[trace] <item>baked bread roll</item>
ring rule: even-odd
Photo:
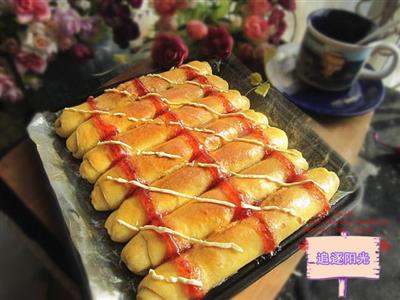
[[[95,114],[89,119],[82,124],[68,137],[66,145],[68,150],[73,153],[73,157],[80,158],[100,141],[107,140],[132,128],[139,126],[142,122],[132,121],[128,118],[140,118],[151,119],[166,112],[169,108],[174,109],[178,108],[180,104],[194,101],[199,99],[209,93],[211,87],[215,87],[218,90],[227,90],[228,86],[227,82],[219,77],[212,75],[201,77],[201,80],[196,78],[192,81],[201,85],[189,84],[184,84],[157,94],[153,96],[147,96],[139,101],[135,101],[125,106],[121,106],[110,111],[110,115],[104,114]],[[167,103],[165,101],[161,101],[166,98]],[[206,85],[203,80],[206,80]]]
[[[270,210],[254,213],[249,217],[233,223],[223,231],[216,233],[209,237],[208,241],[220,243],[233,243],[243,251],[217,247],[197,245],[187,252],[157,268],[154,273],[147,275],[140,284],[137,296],[139,300],[156,299],[193,299],[202,297],[207,291],[216,286],[260,255],[274,251],[283,240],[303,225],[297,218],[307,221],[318,214],[325,213],[329,205],[328,201],[337,190],[339,183],[338,177],[333,173],[321,168],[307,171],[305,178],[311,179],[324,188],[323,190],[314,184],[294,186],[281,189],[267,197],[261,205],[274,205],[282,209]],[[177,279],[178,283],[170,283],[165,280],[173,278]],[[289,214],[287,210],[294,211],[296,216]],[[188,282],[187,278],[191,280],[188,284],[181,282]]]
[[[106,92],[95,98],[89,98],[88,101],[73,107],[74,110],[64,110],[55,122],[55,130],[58,135],[62,137],[68,137],[82,123],[91,117],[92,114],[83,112],[78,110],[97,110],[108,111],[120,106],[125,105],[130,103],[138,97],[150,92],[161,92],[173,86],[172,82],[176,84],[181,84],[188,80],[192,80],[199,75],[209,75],[213,73],[210,66],[207,62],[192,61],[192,62],[175,69],[166,72],[160,73],[161,77],[155,77],[151,75],[143,76],[137,79],[131,80],[121,84],[110,91]],[[129,92],[125,94],[116,92],[116,90]]]
[[[306,161],[298,151],[293,150],[289,152],[274,152],[265,159],[242,172],[242,177],[238,176],[230,178],[213,189],[201,195],[201,197],[231,202],[235,205],[237,200],[241,198],[246,200],[248,204],[254,204],[261,200],[278,189],[282,185],[278,182],[286,183],[309,168]],[[204,239],[213,232],[220,230],[234,220],[241,217],[241,213],[246,211],[239,211],[234,208],[213,203],[191,201],[161,219],[163,225],[192,238],[199,239]],[[149,268],[153,268],[191,247],[190,241],[174,236],[161,234],[151,230],[145,230],[139,232],[123,249],[121,256],[126,265],[132,272],[141,273]],[[268,176],[274,179],[274,182],[267,179],[251,178],[252,175]],[[171,240],[173,243],[171,248]]]
[[[164,124],[148,123],[117,136],[113,139],[124,143],[136,150],[144,150],[162,143],[178,135],[182,130],[181,126]],[[116,145],[98,145],[85,154],[80,170],[84,174],[91,174],[86,177],[97,177],[108,169],[111,165],[126,156],[126,152],[123,147]],[[193,127],[197,127],[210,121],[215,119],[219,116],[202,107],[198,107],[186,105],[174,110],[173,114],[167,113],[154,120],[157,122],[167,122],[180,120],[184,126]],[[216,112],[221,113],[228,113],[228,110],[248,110],[250,105],[249,100],[237,91],[230,90],[222,94],[212,95],[195,102],[198,104],[204,105]]]
[[[130,168],[134,170],[138,180],[150,184],[164,176],[168,175],[184,166],[195,158],[198,142],[207,152],[214,151],[223,145],[226,140],[232,140],[238,137],[248,134],[255,129],[255,124],[241,116],[236,116],[218,119],[203,128],[212,131],[216,134],[192,131],[188,136],[187,134],[181,135],[167,142],[153,148],[149,149],[146,153],[153,151],[154,154],[167,154],[177,155],[180,157],[176,158],[152,155],[133,155],[118,163],[113,167],[102,175],[96,183],[91,197],[94,198],[98,195],[107,199],[107,202],[120,202],[133,192],[137,187],[106,179],[109,176],[129,180],[130,173],[125,171],[127,171],[126,164],[130,163]],[[244,113],[259,124],[267,125],[268,121],[264,114],[249,110]],[[193,136],[197,143],[193,143]]]
[[[144,193],[141,189],[131,197],[125,200],[118,209],[109,216],[105,225],[112,240],[117,241],[126,241],[137,234],[119,222],[122,221],[135,226],[140,226],[153,222],[157,222],[158,216],[170,213],[190,200],[190,198],[181,196],[175,196],[167,193],[155,192]],[[172,190],[190,196],[197,196],[203,193],[219,180],[219,172],[214,168],[206,168],[198,166],[196,167],[185,167],[151,185],[157,188]],[[210,154],[211,160],[213,160],[226,170],[233,172],[238,172],[262,160],[266,152],[266,147],[258,144],[245,141],[233,142],[227,144],[218,150]],[[245,137],[250,140],[260,141],[267,145],[272,144],[282,149],[287,149],[287,136],[282,130],[271,127],[263,130],[263,136],[251,134]],[[98,203],[93,203],[96,209],[107,209],[112,208],[113,204],[98,201]]]

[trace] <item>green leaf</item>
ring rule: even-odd
[[[228,14],[230,8],[231,2],[230,0],[219,0],[217,3],[217,8],[213,10],[212,17],[214,21],[216,21],[221,18]]]
[[[270,84],[267,82],[265,82],[261,84],[255,89],[255,93],[264,97],[266,96],[270,88]]]
[[[260,85],[263,81],[261,74],[257,72],[252,72],[250,78],[250,82],[252,86],[256,86]]]

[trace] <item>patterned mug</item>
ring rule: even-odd
[[[307,28],[296,64],[296,73],[301,80],[307,84],[323,90],[334,91],[344,90],[350,87],[358,78],[363,79],[378,80],[390,75],[396,67],[399,59],[399,53],[396,45],[381,41],[373,42],[367,45],[361,45],[357,43],[378,27],[370,20],[357,14],[345,10],[327,9],[320,9],[309,14]],[[392,57],[390,64],[387,64],[381,71],[375,71],[365,68],[365,65],[372,54],[380,50],[385,50],[389,51]]]

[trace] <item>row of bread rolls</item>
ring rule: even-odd
[[[63,137],[69,137],[77,128],[81,124],[93,115],[89,113],[84,113],[66,110],[64,110],[55,123],[55,129],[57,134]],[[123,94],[115,93],[104,93],[94,99],[95,108],[99,110],[109,111],[119,106],[130,104],[133,99]],[[162,79],[155,77],[142,76],[139,79],[144,88],[151,92],[160,92],[168,89],[172,86],[170,83]],[[162,76],[173,82],[182,83],[187,80],[191,80],[192,76],[187,72],[188,68],[176,68],[176,69],[161,73]],[[205,75],[210,75],[212,72],[210,65],[206,62],[192,61],[186,65],[188,65],[198,69],[200,74]],[[137,97],[141,94],[141,92],[132,80],[119,85],[117,88],[122,91],[127,91]],[[75,109],[90,110],[93,108],[86,102],[74,107]]]
[[[297,150],[285,151],[288,142],[285,133],[279,129],[267,126],[269,120],[262,114],[249,110],[249,100],[236,91],[207,94],[204,86],[184,82],[197,80],[185,70],[175,69],[156,76],[144,76],[139,79],[148,90],[177,103],[196,103],[192,105],[170,107],[172,114],[166,113],[155,119],[155,123],[127,121],[127,117],[151,119],[166,111],[164,106],[158,113],[152,97],[141,97],[132,103],[132,97],[139,97],[140,93],[132,83],[121,84],[118,89],[128,89],[130,100],[126,99],[128,94],[108,93],[96,98],[96,109],[108,110],[112,113],[123,113],[124,119],[117,115],[92,115],[85,113],[88,104],[79,105],[77,111],[64,111],[56,123],[56,132],[62,136],[69,136],[67,146],[74,156],[83,158],[80,170],[83,177],[96,184],[92,193],[92,203],[97,210],[117,209],[106,220],[106,228],[112,239],[119,242],[130,242],[123,248],[122,259],[133,272],[139,273],[158,266],[167,259],[172,260],[156,269],[157,274],[168,276],[181,276],[171,255],[164,235],[151,230],[136,231],[124,225],[141,226],[148,224],[162,225],[190,237],[202,240],[218,240],[236,243],[237,239],[229,240],[232,231],[240,235],[243,230],[251,230],[248,224],[260,227],[260,217],[273,217],[261,223],[271,235],[271,250],[275,248],[284,238],[301,226],[297,219],[283,211],[263,211],[256,214],[250,210],[246,218],[236,222],[238,209],[214,203],[193,201],[189,198],[152,190],[151,188],[178,192],[186,195],[232,202],[232,196],[228,195],[225,186],[236,189],[247,204],[256,204],[263,199],[262,205],[271,205],[284,208],[288,207],[294,211],[305,209],[297,212],[304,221],[317,214],[316,209],[324,206],[337,188],[338,180],[336,175],[323,169],[309,170],[305,176],[313,179],[317,185],[301,184],[283,188],[279,182],[285,183],[309,168],[307,163]],[[201,288],[179,283],[168,283],[148,275],[141,285],[138,297],[144,299],[183,299],[194,297],[190,292],[197,289],[204,293],[245,264],[265,252],[248,245],[244,246],[238,243],[245,251],[239,255],[236,250],[196,245],[185,254],[185,261],[201,274],[198,279],[204,284]],[[277,181],[267,179],[232,177],[217,184],[221,174],[212,169],[188,164],[196,154],[192,138],[205,150],[206,158],[223,167],[225,171],[252,175],[267,175]],[[112,144],[95,145],[102,139],[96,123],[99,119],[121,132],[111,139],[120,142],[136,150],[146,150],[177,155],[173,158],[154,155],[146,156],[129,151],[120,145]],[[218,77],[212,75],[208,63],[192,62],[194,67],[219,91],[228,89],[227,83]],[[230,264],[222,257],[226,253],[239,257],[235,263],[216,273],[211,264]],[[195,127],[200,130],[184,135],[177,126],[167,123],[177,119],[186,127]],[[176,248],[186,250],[194,245],[186,239],[173,236]],[[210,266],[196,261],[200,252],[210,259]],[[324,203],[313,198],[324,185]],[[145,185],[149,190],[125,182],[132,179]],[[243,115],[238,114],[219,118],[219,115],[243,110]],[[284,151],[265,151],[270,145]],[[180,85],[170,84],[164,76]],[[265,125],[261,132],[256,125]],[[112,97],[114,101],[109,101],[105,95]],[[128,164],[130,172],[125,172]],[[254,144],[248,140],[259,141]],[[281,217],[281,223],[275,221]],[[203,76],[199,82],[204,82]]]
[[[232,223],[222,230],[215,232],[208,237],[209,241],[236,243],[242,248],[242,252],[231,249],[226,249],[196,245],[181,256],[164,263],[155,269],[155,273],[162,276],[175,278],[183,275],[180,265],[184,259],[186,268],[191,269],[192,278],[198,280],[201,286],[196,286],[180,283],[171,283],[158,279],[150,274],[145,277],[140,284],[137,296],[139,300],[156,299],[192,299],[199,295],[203,295],[247,264],[261,255],[274,251],[279,244],[288,236],[303,226],[303,223],[299,222],[297,218],[279,210],[269,210],[255,213],[246,218]],[[322,168],[308,170],[305,174],[305,179],[311,179],[325,188],[323,190],[324,201],[321,201],[321,197],[315,196],[315,191],[311,191],[302,185],[282,188],[266,197],[260,205],[264,206],[269,205],[294,210],[305,222],[322,212],[326,210],[327,200],[331,198],[338,188],[339,182],[337,175]]]
[[[75,157],[80,158],[88,151],[94,147],[103,138],[101,132],[99,132],[97,124],[98,118],[102,123],[110,124],[116,132],[120,134],[128,131],[133,128],[140,126],[142,122],[133,122],[128,119],[130,117],[151,119],[167,111],[168,106],[159,99],[159,97],[145,96],[139,100],[134,101],[126,105],[120,106],[110,111],[111,115],[101,115],[91,118],[79,125],[73,133],[67,138],[67,148]],[[188,83],[178,85],[170,89],[157,93],[170,102],[174,108],[179,107],[180,104],[195,101],[205,96],[208,88]],[[212,75],[208,75],[200,78],[205,80],[219,90],[227,90],[228,86],[226,82],[217,76]],[[203,82],[196,78],[191,82]],[[120,117],[122,113],[124,117]]]

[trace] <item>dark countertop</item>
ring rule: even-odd
[[[373,137],[374,132],[378,132],[381,140],[388,144],[400,146],[400,93],[388,89],[383,105],[376,110],[370,129],[360,156],[360,160],[355,169],[362,183],[361,187],[363,190],[359,202],[351,214],[344,217],[337,227],[337,231],[349,231],[351,235],[365,235],[381,237],[381,272],[379,280],[348,279],[347,299],[398,299],[400,295],[400,217],[400,153],[390,152],[376,142]],[[311,281],[306,278],[306,258],[303,258],[278,298],[282,300],[291,299],[336,299],[338,295],[338,280],[316,281]],[[334,235],[338,233],[331,230],[325,234]]]

